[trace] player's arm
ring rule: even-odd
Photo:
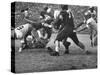
[[[80,22],[82,23],[79,23],[75,29],[77,29],[84,24],[84,22]]]
[[[80,32],[85,30],[86,29],[88,28],[86,27],[84,27],[84,28],[76,32]]]
[[[82,29],[76,32],[80,32],[86,30],[84,29],[89,29],[89,25],[87,23],[86,26]]]

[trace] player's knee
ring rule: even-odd
[[[63,44],[70,45],[68,44],[72,44],[71,43],[67,41],[63,41]]]

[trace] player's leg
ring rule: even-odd
[[[71,32],[70,38],[73,40],[75,44],[85,51],[85,45],[81,42],[79,41],[77,36],[76,33],[77,32],[73,32],[72,34]]]
[[[31,31],[27,31],[24,35],[23,33],[23,37],[20,41],[21,45],[19,49],[19,53],[20,52],[27,47],[27,39],[26,41],[27,36],[31,34]]]
[[[16,39],[20,40],[20,46],[18,51],[21,52],[22,50],[24,41],[23,40],[23,34],[20,30],[16,29],[15,28]]]
[[[27,30],[27,32],[23,38],[24,42],[23,45],[24,45],[23,49],[30,47],[29,45],[31,44],[28,45],[27,42],[27,38],[30,34],[31,36],[31,40],[33,38],[32,35],[31,31],[32,32],[30,29],[28,32]]]
[[[96,35],[94,38],[94,46],[97,46],[98,42],[97,43],[98,39]]]
[[[50,52],[50,55],[55,56],[59,56],[59,44],[60,44],[58,40],[56,40],[55,43],[55,50]]]
[[[63,44],[65,47],[65,54],[68,54],[69,52],[69,47],[71,43],[67,41],[67,38],[66,38],[62,41],[63,43]]]
[[[67,35],[65,31],[60,31],[62,32],[59,32],[56,38],[55,43],[55,51],[51,54],[54,56],[59,56],[59,52],[60,48],[59,45],[60,47],[60,43],[68,34]]]
[[[93,30],[91,28],[90,33],[90,37],[91,43],[91,47],[93,47]]]
[[[23,52],[22,51],[25,46],[25,43],[24,38],[20,40],[21,46],[20,44],[19,51],[19,52]]]
[[[57,52],[59,52],[60,43],[57,39],[55,42],[55,47],[56,45],[55,50]]]
[[[93,38],[93,45],[96,46],[97,46],[97,39],[98,41],[97,36],[97,31],[94,31]]]

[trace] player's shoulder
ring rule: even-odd
[[[68,13],[65,11],[67,10],[64,10],[60,11],[60,14]]]

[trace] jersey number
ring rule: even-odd
[[[16,29],[18,30],[20,30],[25,27],[23,26],[21,26]]]

